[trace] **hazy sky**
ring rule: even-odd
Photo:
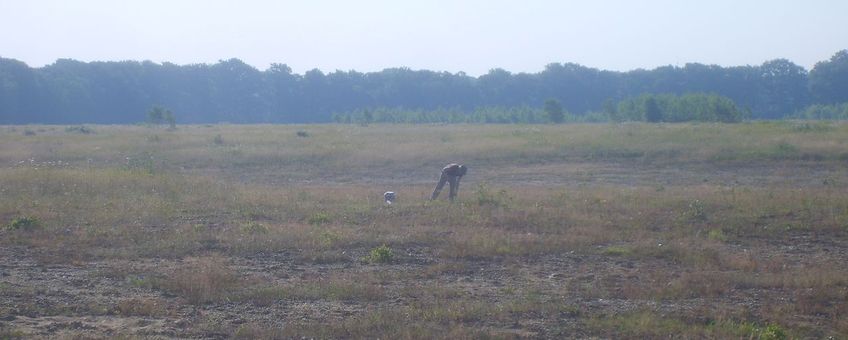
[[[757,65],[769,59],[786,58],[807,68],[848,46],[848,0],[726,0],[572,1],[420,0],[278,1],[158,0],[130,1],[106,0],[0,0],[0,56],[24,61],[34,68],[52,63],[59,57],[88,61],[137,60],[167,61],[179,64],[208,63],[236,57],[264,71],[271,63],[286,63],[298,74],[315,67],[325,71],[344,70],[373,71],[400,66],[480,75],[497,66],[513,72],[537,72],[550,62],[574,62],[599,69],[626,70],[696,62],[724,65]]]

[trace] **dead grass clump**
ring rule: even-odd
[[[346,319],[337,323],[315,322],[308,322],[296,323],[286,328],[261,332],[259,334],[282,334],[282,338],[369,338],[392,339],[432,339],[436,338],[457,339],[492,338],[492,334],[479,328],[460,323],[451,323],[439,324],[431,322],[424,322],[413,317],[408,308],[375,308]]]
[[[219,255],[195,258],[188,258],[184,260],[180,267],[172,272],[166,273],[154,282],[154,287],[174,294],[183,297],[193,304],[201,304],[218,301],[227,297],[232,290],[238,287],[240,280],[238,274],[228,266],[227,261]]]
[[[742,338],[766,340],[780,340],[788,338],[787,331],[778,324],[769,324],[761,325],[757,323],[727,319],[717,319],[704,322],[663,314],[654,311],[642,310],[628,313],[605,316],[596,316],[589,318],[584,323],[596,334],[609,337],[624,338]]]
[[[118,314],[126,317],[131,316],[154,317],[160,317],[168,314],[167,303],[166,301],[156,298],[131,298],[129,299],[121,300],[116,304],[115,309]]]
[[[550,238],[540,234],[524,233],[493,232],[485,228],[469,228],[457,231],[441,245],[439,256],[449,259],[463,259],[467,260],[482,259],[492,260],[497,258],[531,256],[569,251],[573,249],[566,240],[559,238]]]
[[[257,286],[230,297],[237,301],[249,302],[258,306],[267,306],[294,301],[344,301],[367,302],[380,301],[386,297],[384,290],[378,282],[366,277],[351,277],[341,275],[323,279],[303,280],[280,285]]]

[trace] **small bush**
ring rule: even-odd
[[[26,136],[32,136],[36,135],[36,132],[28,129],[27,129],[22,133]]]
[[[163,278],[154,281],[154,288],[166,291],[185,298],[192,304],[202,304],[217,301],[226,297],[229,291],[238,285],[239,278],[236,272],[229,268],[224,259],[218,256],[193,259],[189,259],[185,265]]]
[[[512,199],[505,190],[501,190],[493,194],[490,189],[484,184],[479,184],[476,189],[476,196],[478,205],[483,206],[487,205],[495,207],[507,207]]]
[[[93,134],[94,132],[95,131],[90,128],[82,125],[78,126],[70,126],[65,128],[65,132],[71,133],[88,134]]]
[[[689,218],[696,221],[703,221],[707,220],[707,216],[705,206],[701,201],[696,199],[692,201],[688,204],[688,207],[685,215]]]
[[[139,154],[126,157],[125,169],[129,171],[146,173],[150,175],[154,174],[156,172],[154,158],[153,154],[148,152],[144,152]]]
[[[621,246],[609,246],[604,249],[602,253],[605,255],[610,256],[628,256],[632,254],[632,250],[629,248]]]
[[[784,330],[780,326],[776,325],[769,325],[764,329],[760,335],[760,339],[765,340],[783,340],[788,338]]]
[[[709,231],[707,237],[711,240],[725,242],[729,239],[728,238],[727,234],[721,229],[713,229]]]
[[[367,261],[373,263],[387,263],[392,262],[394,256],[393,252],[391,248],[384,244],[371,250],[370,253],[366,258]]]
[[[215,136],[212,141],[214,145],[222,145],[224,144],[224,140],[222,136],[219,134]]]
[[[130,299],[122,300],[116,304],[116,310],[120,315],[125,316],[159,317],[162,316],[167,315],[167,307],[166,302],[158,299],[148,298],[141,299],[139,298],[132,298]]]
[[[832,125],[828,124],[820,123],[816,123],[804,122],[806,123],[797,124],[792,127],[792,130],[796,132],[807,133],[815,133],[826,132],[836,129]]]
[[[30,231],[39,228],[41,225],[40,221],[37,218],[28,216],[21,216],[23,217],[18,217],[12,220],[7,226],[7,230],[17,230]]]
[[[309,217],[307,221],[310,224],[315,226],[330,223],[331,221],[330,215],[324,212],[317,212]]]
[[[790,158],[797,155],[799,151],[798,147],[786,141],[780,141],[774,148],[774,153],[776,157],[781,159]]]
[[[262,224],[255,222],[252,221],[248,223],[243,225],[242,226],[242,231],[247,234],[265,234],[268,232],[268,228]]]
[[[309,135],[308,132],[300,130],[301,131],[297,131],[296,134],[299,137],[305,138],[310,136]]]

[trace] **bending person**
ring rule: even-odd
[[[451,163],[446,166],[442,169],[439,181],[432,194],[431,200],[435,200],[446,182],[450,183],[450,189],[449,198],[452,202],[458,194],[460,179],[467,173],[467,166]]]

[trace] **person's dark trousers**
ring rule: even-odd
[[[435,200],[444,186],[446,182],[450,184],[449,200],[453,201],[457,195],[459,187],[459,176],[452,176],[447,174],[443,171],[441,174],[439,181],[436,187],[431,196],[431,200]]]

